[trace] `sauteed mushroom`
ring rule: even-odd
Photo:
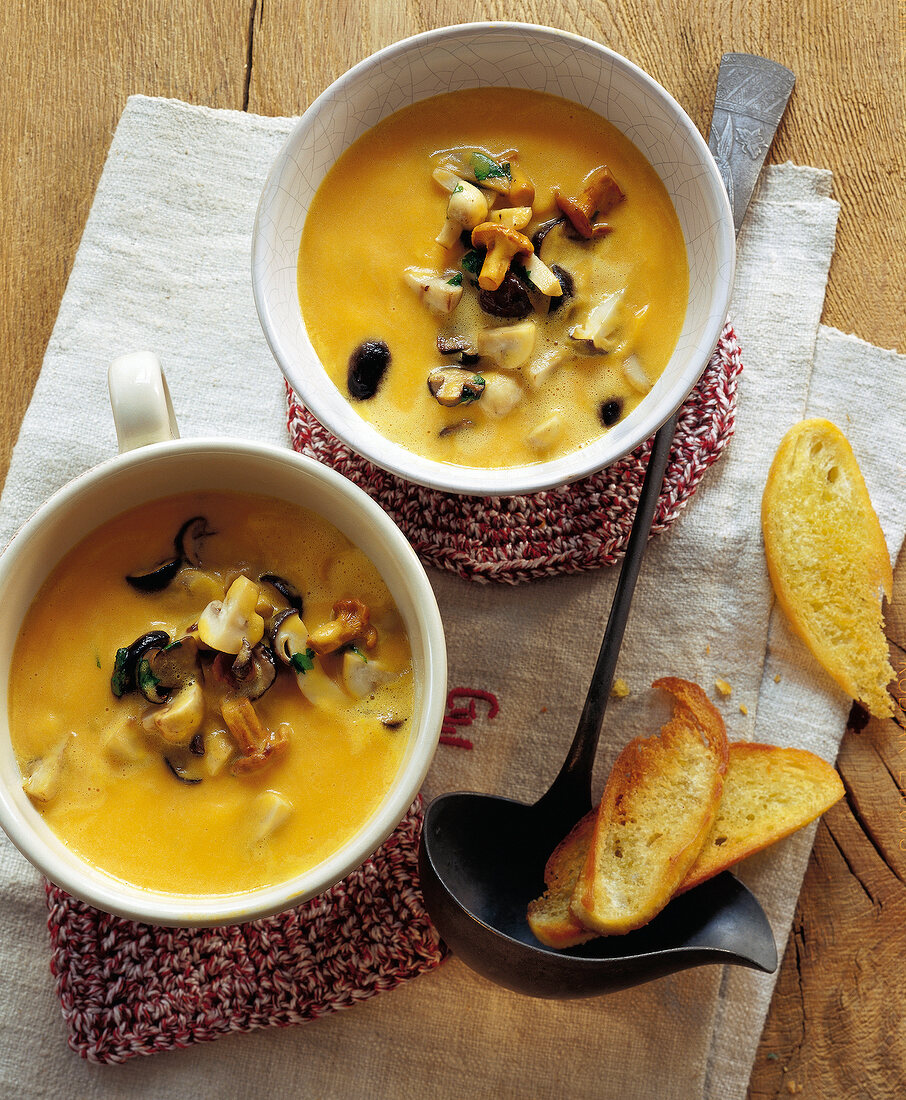
[[[258,586],[242,574],[231,585],[222,601],[218,600],[211,601],[202,612],[198,620],[198,636],[206,646],[224,653],[239,654],[245,639],[251,647],[260,642],[264,634],[264,619],[255,611],[259,597]]]

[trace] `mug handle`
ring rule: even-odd
[[[159,359],[150,350],[122,355],[111,362],[108,372],[108,387],[120,454],[153,443],[179,439],[179,432],[166,379]]]

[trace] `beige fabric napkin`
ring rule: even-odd
[[[576,1002],[540,1002],[496,988],[453,959],[441,968],[345,1013],[285,1031],[261,1032],[109,1069],[81,1063],[68,1051],[48,969],[43,891],[35,873],[4,839],[0,848],[0,1086],[26,1096],[151,1097],[271,1095],[293,1097],[617,1096],[631,1098],[743,1097],[774,981],[736,968],[700,968],[611,996]],[[818,326],[837,215],[829,173],[786,165],[769,169],[744,226],[732,314],[744,356],[736,437],[673,529],[650,544],[618,669],[632,693],[609,707],[598,780],[626,739],[659,723],[664,707],[647,688],[656,676],[670,672],[695,679],[715,695],[732,736],[808,746],[833,759],[848,704],[772,613],[758,530],[759,497],[768,463],[786,426],[814,411],[837,420],[853,441],[894,553],[906,529],[906,499],[889,490],[903,481],[904,433],[890,411],[906,377],[905,359]],[[234,434],[286,445],[282,382],[258,327],[249,286],[249,235],[263,176],[292,122],[134,97],[119,124],[0,502],[0,544],[57,486],[115,451],[115,437],[106,406],[105,371],[112,356],[139,347],[153,347],[165,363],[183,435]],[[614,572],[604,571],[513,588],[476,585],[431,572],[449,637],[450,687],[480,688],[497,696],[501,711],[491,722],[480,705],[467,733],[475,748],[440,747],[425,790],[479,789],[528,798],[539,795],[556,772],[576,723],[612,595]],[[811,843],[810,830],[749,861],[742,872],[767,909],[782,953]],[[734,685],[728,700],[712,692],[718,676]]]

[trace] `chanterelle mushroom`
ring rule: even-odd
[[[331,653],[343,646],[358,640],[362,640],[366,648],[371,649],[377,644],[377,630],[369,623],[370,609],[359,600],[354,598],[337,601],[333,608],[334,619],[330,622],[317,627],[309,636],[307,645],[319,655]]]
[[[592,222],[593,218],[606,216],[608,212],[624,198],[624,194],[606,166],[599,166],[584,178],[582,192],[574,199],[555,192],[555,199],[558,206],[568,218],[576,231],[585,239],[597,238],[610,232],[611,227],[604,222]]]
[[[488,213],[488,203],[481,191],[470,183],[460,180],[451,194],[447,207],[445,224],[436,238],[437,243],[449,249],[457,242],[462,231],[473,229],[484,221]]]
[[[231,585],[223,600],[211,601],[202,612],[198,621],[198,635],[203,643],[213,649],[226,653],[238,654],[245,639],[251,647],[260,642],[264,634],[264,619],[255,611],[259,598],[259,590],[257,585],[241,574]]]
[[[231,770],[234,775],[249,774],[282,757],[290,746],[285,722],[275,731],[268,731],[263,725],[251,701],[247,698],[232,695],[226,697],[221,704],[221,715],[242,754],[233,764]]]
[[[473,229],[471,238],[473,246],[488,249],[478,280],[480,288],[487,290],[495,290],[499,288],[514,256],[520,253],[532,254],[534,248],[529,238],[518,231],[498,223],[484,222]]]

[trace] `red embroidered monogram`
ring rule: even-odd
[[[487,719],[494,719],[499,711],[499,702],[494,694],[480,689],[454,688],[449,692],[447,700],[447,710],[441,730],[440,743],[470,750],[474,747],[472,741],[456,733],[456,726],[470,726],[477,717],[476,700],[480,700],[487,704]],[[465,705],[460,704],[459,700],[466,700]]]

